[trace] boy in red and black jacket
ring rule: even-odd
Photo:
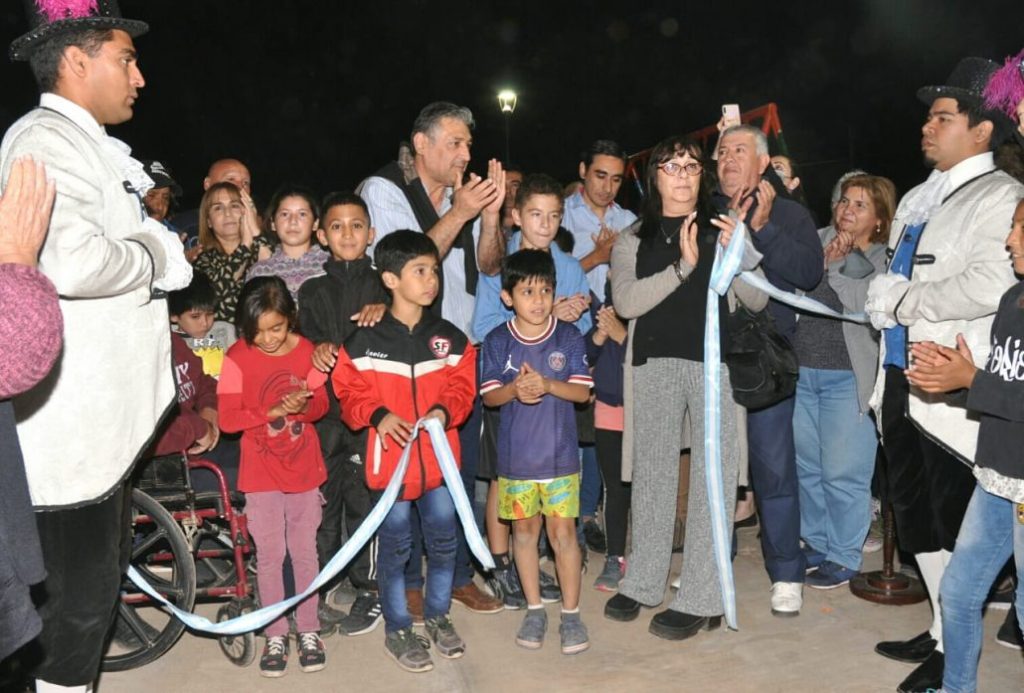
[[[339,399],[342,419],[353,430],[370,427],[365,463],[368,487],[377,492],[387,487],[417,419],[434,416],[443,424],[454,456],[459,459],[458,427],[469,417],[476,391],[476,351],[465,335],[453,325],[424,309],[438,297],[440,261],[434,242],[423,233],[396,230],[377,244],[374,258],[384,284],[391,295],[390,306],[381,323],[356,331],[344,342],[331,378]],[[456,514],[452,498],[444,483],[429,437],[424,434],[416,438],[400,494],[378,531],[378,585],[386,632],[386,650],[406,671],[421,672],[433,668],[430,655],[414,634],[406,600],[404,573],[412,542],[411,507],[416,506],[429,559],[424,606],[425,626],[439,653],[446,658],[460,658],[466,649],[449,616],[457,541]]]

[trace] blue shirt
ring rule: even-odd
[[[490,276],[481,274],[478,280],[475,309],[473,314],[472,333],[480,337],[488,335],[494,328],[511,319],[514,315],[513,310],[505,306],[500,297],[501,287],[501,275]],[[578,260],[560,250],[556,245],[552,244],[549,249],[555,265],[556,279],[555,297],[568,297],[577,294],[589,296],[590,290],[586,276]],[[589,311],[585,311],[574,324],[582,334],[586,334],[592,326],[592,319]],[[519,249],[522,233],[515,233],[507,244],[507,253],[512,254]]]
[[[899,241],[889,267],[889,273],[899,274],[910,279],[913,260],[923,230],[927,222],[906,227]],[[883,329],[886,351],[883,366],[895,366],[905,370],[907,366],[907,328],[901,324],[895,327]]]
[[[573,256],[579,259],[591,253],[595,246],[592,236],[598,235],[603,222],[586,203],[580,190],[565,200],[562,225],[573,234],[575,242]],[[613,202],[606,208],[603,225],[613,231],[619,232],[631,225],[637,218],[635,214]],[[592,268],[586,275],[590,287],[602,304],[605,300],[605,287],[609,264],[603,263]]]
[[[545,480],[580,472],[575,412],[573,402],[545,394],[537,404],[524,404],[514,399],[501,407],[497,446],[498,453],[497,470],[500,477],[524,480]],[[583,336],[572,326],[550,316],[548,329],[538,337],[529,338],[518,333],[512,320],[496,328],[487,335],[481,349],[481,395],[507,384],[515,379],[525,361],[545,378],[592,387]]]

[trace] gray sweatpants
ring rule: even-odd
[[[704,387],[702,363],[672,358],[653,358],[642,366],[633,367],[634,403],[634,441],[632,483],[632,546],[620,592],[644,605],[655,606],[662,602],[670,567],[679,469],[680,444],[684,415],[688,410],[692,424],[691,441],[690,487],[680,588],[670,605],[670,609],[698,616],[722,615],[723,607],[717,567],[714,559],[705,470],[704,429]],[[721,451],[724,492],[730,540],[735,503],[739,450],[735,435],[737,410],[732,400],[727,368],[723,364],[721,372]]]

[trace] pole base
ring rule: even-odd
[[[850,580],[850,591],[859,598],[875,603],[891,605],[907,605],[921,602],[927,599],[926,591],[920,581],[899,573],[893,573],[887,576],[884,571],[874,571],[866,573],[862,573]]]

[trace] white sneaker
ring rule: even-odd
[[[802,604],[803,583],[793,582],[780,582],[772,583],[771,592],[771,613],[776,616],[785,617],[791,617],[799,615]]]
[[[865,541],[862,550],[865,554],[877,552],[883,548],[883,540],[876,537],[868,536]]]

